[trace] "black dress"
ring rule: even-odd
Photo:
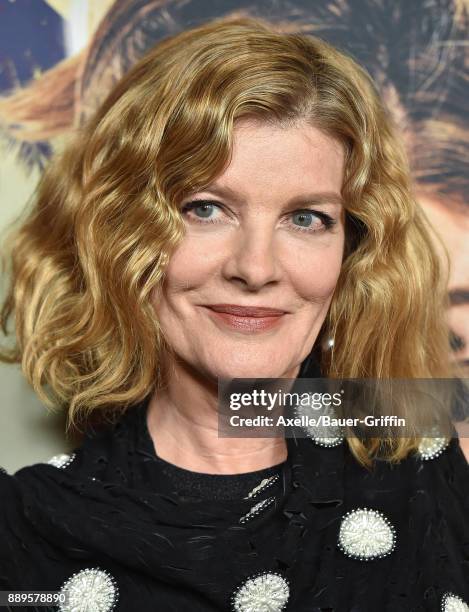
[[[130,408],[116,425],[90,433],[70,457],[22,468],[13,476],[0,472],[0,590],[57,591],[67,600],[58,608],[65,611],[248,612],[418,612],[468,612],[469,606],[469,467],[456,438],[432,459],[413,454],[396,466],[379,460],[371,472],[359,465],[345,443],[326,448],[304,438],[287,438],[288,458],[284,463],[252,473],[237,475],[208,475],[178,468],[157,457],[146,424],[147,400]],[[308,359],[303,363],[299,376],[316,376]]]

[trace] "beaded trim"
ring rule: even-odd
[[[433,438],[422,438],[419,445],[417,453],[419,458],[422,460],[428,460],[433,459],[441,455],[444,451],[450,444],[450,440],[446,438],[442,437],[437,437]]]
[[[279,474],[274,474],[274,475],[264,479],[248,493],[249,494],[243,498],[248,499],[256,497],[258,495],[273,484],[279,479]]]
[[[231,597],[231,607],[233,612],[250,612],[262,610],[264,612],[281,612],[285,607],[288,601],[290,594],[290,589],[288,581],[280,574],[276,572],[261,572],[251,576],[244,581],[240,586],[236,588]]]
[[[312,442],[313,442],[320,446],[327,447],[334,447],[338,446],[343,443],[344,437],[342,436],[338,436],[336,437],[311,437]]]
[[[469,612],[469,605],[460,597],[452,593],[448,592],[443,595],[441,603],[441,612]]]
[[[47,463],[56,467],[63,469],[67,467],[72,463],[76,456],[76,453],[66,454],[68,453],[63,453],[55,455],[48,460]]]
[[[59,604],[59,608],[60,612],[74,612],[88,610],[92,610],[95,612],[111,612],[115,607],[117,603],[119,595],[118,588],[114,578],[110,573],[99,568],[87,568],[73,574],[63,585],[60,590],[60,595],[65,595],[65,602]]]
[[[258,514],[263,510],[272,504],[275,499],[273,496],[262,500],[253,506],[251,508],[248,512],[239,519],[240,524],[246,522]]]
[[[344,440],[341,427],[328,427],[317,425],[318,426],[309,425],[302,428],[313,443],[323,447],[334,447],[340,445]],[[311,407],[302,405],[296,405],[294,408],[294,413],[296,418],[306,417],[310,419],[313,415],[311,411]],[[336,414],[332,408],[326,407],[321,413],[321,414],[335,418]],[[322,435],[322,434],[331,432],[337,435],[332,436]],[[314,414],[315,419],[322,415]]]
[[[344,516],[341,523],[338,541],[338,547],[346,555],[352,558],[360,560],[370,560],[387,556],[393,551],[396,545],[396,533],[395,529],[388,519],[380,512],[376,510],[365,508],[360,508],[355,510],[347,512]]]

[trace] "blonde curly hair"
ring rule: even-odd
[[[184,225],[177,206],[186,195],[211,183],[229,163],[235,121],[247,116],[287,126],[304,120],[344,143],[346,158],[343,192],[346,212],[346,246],[341,274],[320,337],[334,337],[333,349],[321,355],[323,376],[382,378],[442,378],[452,376],[447,318],[447,277],[432,244],[431,227],[414,199],[404,147],[368,73],[350,57],[318,37],[282,32],[269,21],[249,18],[218,19],[167,38],[148,52],[117,84],[93,117],[77,131],[61,155],[54,158],[43,176],[33,206],[10,234],[2,260],[11,282],[1,312],[2,330],[8,336],[8,320],[15,314],[16,346],[2,349],[1,360],[20,363],[25,376],[46,406],[66,405],[70,425],[102,408],[123,410],[166,382],[168,373],[163,366],[162,353],[169,349],[150,301],[150,293],[162,283],[171,253],[184,236]],[[365,464],[383,442],[374,438],[366,440],[348,439],[353,454]],[[394,439],[389,460],[400,460],[419,445],[416,437]]]

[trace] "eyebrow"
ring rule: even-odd
[[[288,201],[288,205],[293,206],[305,204],[319,205],[328,204],[344,205],[344,200],[340,194],[333,192],[312,192],[312,193],[294,197]],[[220,197],[230,199],[238,204],[242,204],[242,197],[234,190],[227,186],[213,184],[213,185],[208,186],[202,191],[208,191]]]

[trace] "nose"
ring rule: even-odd
[[[253,291],[258,290],[265,285],[279,280],[281,273],[280,259],[278,245],[275,241],[275,233],[273,229],[258,220],[255,224],[248,227],[239,228],[239,230],[233,238],[230,250],[226,257],[223,272],[225,278],[231,282],[236,282]]]

